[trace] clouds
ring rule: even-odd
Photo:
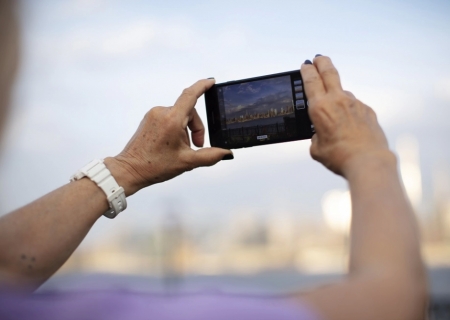
[[[155,14],[143,5],[124,6],[117,3],[108,3],[104,1],[86,1],[78,0],[51,5],[52,1],[44,2],[41,6],[31,3],[35,16],[25,16],[26,24],[30,26],[23,35],[28,38],[24,45],[31,47],[33,59],[44,61],[52,59],[51,63],[70,63],[84,61],[100,63],[106,60],[144,58],[172,54],[197,56],[198,61],[205,61],[211,57],[220,58],[227,58],[231,49],[245,47],[249,38],[248,30],[236,23],[223,24],[213,30],[206,28],[185,14],[163,15]],[[137,10],[142,6],[142,13]]]
[[[292,105],[291,93],[276,93],[272,94],[266,95],[249,104],[245,105],[239,105],[236,107],[227,107],[226,112],[229,117],[234,117],[242,114],[246,112],[250,114],[259,113],[265,113],[272,108],[278,110],[282,107]]]
[[[125,54],[139,50],[147,46],[155,39],[157,28],[155,24],[150,21],[138,21],[140,22],[133,23],[115,33],[111,33],[105,38],[101,44],[101,49],[108,54]]]
[[[261,86],[258,86],[254,88],[252,85],[252,83],[242,83],[244,84],[240,84],[238,88],[238,94],[253,94],[257,93],[261,90]]]
[[[228,117],[235,117],[247,112],[251,114],[256,113],[266,113],[271,107],[280,110],[280,108],[292,105],[292,94],[290,78],[289,76],[284,76],[263,80],[253,81],[253,82],[227,86],[223,91],[226,112]]]
[[[42,59],[53,56],[57,53],[59,58],[69,62],[82,59],[89,59],[125,57],[130,58],[137,54],[154,49],[160,50],[166,48],[177,49],[181,49],[189,46],[194,32],[188,28],[177,25],[164,24],[156,20],[148,19],[139,19],[141,20],[120,23],[116,25],[101,23],[88,27],[80,27],[65,31],[63,35],[50,33],[39,36],[33,39],[32,45],[36,50]]]
[[[264,112],[272,108],[280,110],[280,108],[292,105],[292,97],[290,92],[279,92],[273,94],[267,95],[256,100],[253,104],[248,107],[250,112]]]

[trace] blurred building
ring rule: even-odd
[[[351,213],[351,203],[349,190],[343,189],[332,189],[323,194],[321,211],[308,216],[296,211],[277,210],[269,212],[260,209],[249,207],[237,211],[229,215],[229,219],[219,224],[186,224],[182,221],[190,219],[180,210],[169,210],[161,215],[160,223],[138,232],[123,225],[111,229],[108,237],[100,239],[93,245],[79,250],[72,256],[60,272],[94,271],[118,273],[150,274],[162,277],[169,291],[174,290],[186,275],[252,274],[270,271],[294,271],[308,274],[345,272],[348,264],[348,250]],[[433,196],[429,206],[423,199],[419,146],[417,141],[412,135],[404,135],[398,139],[396,149],[399,155],[399,165],[406,192],[419,216],[419,220],[423,238],[422,250],[428,266],[450,267],[450,171],[448,165],[444,163],[434,166]]]

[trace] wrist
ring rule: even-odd
[[[128,164],[113,157],[108,157],[104,159],[104,163],[120,187],[121,186],[123,188],[127,197],[135,193],[141,189],[136,182],[136,179],[132,171],[128,168]]]
[[[388,170],[396,172],[397,168],[397,159],[394,153],[387,149],[385,150],[369,153],[362,153],[349,159],[346,163],[342,171],[343,176],[348,180],[350,180],[361,173],[374,172],[381,170]]]

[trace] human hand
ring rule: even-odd
[[[215,148],[204,148],[197,150],[192,149],[187,127],[190,129],[193,144],[198,147],[203,147],[205,128],[195,108],[194,108],[198,98],[215,83],[213,79],[200,80],[184,91],[172,107],[154,107],[146,114],[137,131],[120,154],[113,158],[105,158],[105,163],[121,186],[124,187],[126,195],[130,195],[147,186],[168,180],[185,172],[201,166],[211,166],[224,159],[232,159],[233,155],[230,150]]]
[[[389,150],[386,138],[378,122],[374,111],[356,98],[352,93],[343,90],[338,72],[329,57],[317,55],[313,64],[308,60],[301,66],[301,72],[305,86],[305,90],[309,103],[309,115],[317,133],[312,138],[310,151],[312,158],[320,162],[335,173],[347,177],[349,171],[357,167],[363,166],[366,161],[385,158],[392,158],[392,154]]]

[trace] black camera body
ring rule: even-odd
[[[308,102],[304,90],[303,81],[299,70],[222,83],[216,84],[205,93],[205,101],[210,141],[211,146],[229,149],[235,149],[311,138],[314,133],[314,128],[308,115]]]

